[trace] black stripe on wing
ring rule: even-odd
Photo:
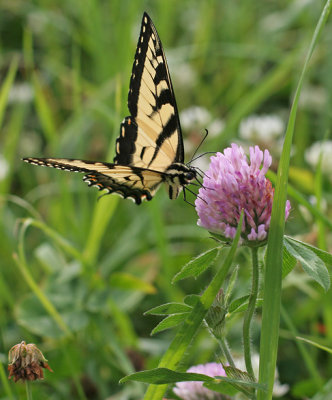
[[[116,155],[114,158],[114,163],[119,164],[125,165],[129,165],[133,163],[134,159],[134,155],[137,150],[136,148],[137,144],[135,144],[137,137],[137,127],[136,123],[134,123],[130,117],[126,117],[124,121],[121,123],[120,130],[120,135],[116,141]]]

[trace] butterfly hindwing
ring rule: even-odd
[[[116,193],[125,198],[132,198],[138,205],[143,200],[151,200],[162,181],[162,175],[157,172],[131,166],[125,166],[103,162],[69,159],[45,158],[26,158],[25,161],[35,165],[46,166],[68,171],[80,172],[87,173],[83,178],[90,186],[94,186],[101,190],[108,190],[109,193]]]

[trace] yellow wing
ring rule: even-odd
[[[126,118],[121,125],[120,136],[117,140],[115,163],[125,165],[133,165],[159,171],[165,171],[172,163],[184,163],[183,142],[176,103],[167,63],[159,36],[149,16],[144,13],[131,76],[128,98],[128,106],[131,116]]]

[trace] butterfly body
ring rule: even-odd
[[[167,63],[158,34],[149,16],[144,13],[131,76],[128,97],[128,107],[131,114],[122,121],[120,128],[120,135],[116,141],[116,155],[112,163],[74,159],[52,158],[24,158],[23,160],[32,164],[85,173],[84,180],[91,186],[132,199],[138,204],[145,200],[151,200],[161,184],[165,183],[168,191],[169,199],[177,198],[181,190],[196,178],[196,172],[194,168],[184,163],[184,155],[183,142],[177,107]]]

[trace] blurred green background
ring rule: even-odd
[[[163,187],[153,200],[140,206],[113,196],[104,196],[81,182],[81,176],[22,164],[21,157],[64,157],[112,161],[121,120],[127,115],[127,96],[132,65],[143,12],[147,11],[155,23],[166,53],[181,119],[188,162],[208,127],[210,134],[201,151],[221,151],[233,141],[269,148],[276,168],[293,93],[309,42],[323,5],[322,1],[198,1],[34,0],[2,0],[0,5],[0,313],[1,399],[24,398],[24,386],[6,382],[7,354],[11,346],[23,340],[35,343],[41,348],[54,371],[43,383],[33,385],[33,399],[141,399],[145,385],[131,383],[118,385],[119,378],[136,370],[155,367],[173,335],[170,329],[151,337],[150,332],[162,318],[142,315],[150,308],[169,301],[181,301],[186,294],[199,294],[209,281],[214,271],[207,272],[198,279],[171,284],[171,277],[192,257],[215,245],[207,232],[197,226],[196,211],[181,199],[170,201]],[[332,26],[329,22],[312,60],[310,73],[304,88],[298,114],[289,182],[330,219],[332,162],[326,157],[317,172],[317,155],[311,147],[326,136],[331,128],[332,92]],[[298,333],[332,348],[332,294],[326,294],[298,268],[284,280],[283,306]],[[303,358],[283,317],[278,362],[280,380],[291,387],[284,399],[308,398],[316,392],[317,378]],[[331,232],[306,209],[291,198],[293,208],[287,226],[288,233],[326,250],[331,249]],[[183,363],[189,365],[218,360],[218,348],[203,327]],[[234,297],[247,294],[250,282],[249,254],[242,249],[238,255],[239,277]],[[332,376],[331,356],[312,347],[307,347],[311,359],[323,382]],[[229,342],[234,353],[241,357],[241,318],[240,314],[227,323]],[[258,351],[260,316],[258,311],[253,327],[253,347]],[[208,155],[200,164],[207,165]]]

